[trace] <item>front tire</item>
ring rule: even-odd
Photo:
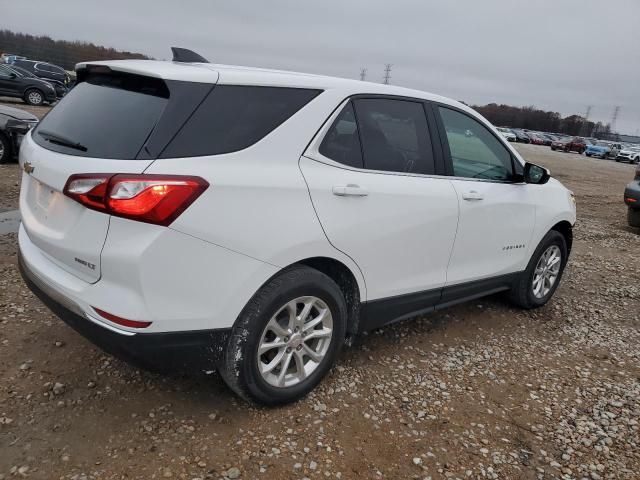
[[[26,91],[24,97],[24,101],[28,104],[34,106],[40,106],[44,104],[45,98],[43,92],[35,88],[33,88]]]
[[[12,160],[13,156],[12,147],[11,143],[8,137],[2,133],[0,133],[0,164],[4,164],[8,163]]]
[[[560,282],[568,257],[567,245],[564,236],[555,230],[550,230],[541,241],[532,256],[526,269],[515,283],[510,292],[510,300],[516,305],[526,309],[538,308],[546,304],[554,294]]]
[[[303,266],[295,266],[282,271],[266,283],[252,298],[238,317],[218,369],[228,386],[241,397],[251,402],[271,406],[293,402],[305,396],[316,386],[331,368],[343,344],[346,332],[347,310],[345,299],[338,285],[328,276],[314,269]]]

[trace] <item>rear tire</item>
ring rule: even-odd
[[[24,96],[24,100],[27,104],[35,106],[40,106],[44,104],[45,98],[43,92],[35,88],[33,88],[26,91]]]
[[[634,227],[640,227],[640,209],[634,209],[629,207],[628,209],[628,213],[627,217],[629,226]]]
[[[4,134],[0,132],[0,164],[4,164],[8,163],[13,159],[13,155],[12,146],[10,141],[8,137]]]
[[[247,401],[269,406],[279,405],[293,402],[305,396],[317,385],[331,368],[343,344],[346,332],[347,310],[345,299],[338,285],[328,276],[312,268],[301,266],[294,266],[283,271],[267,282],[250,300],[237,319],[218,370],[230,388]],[[311,323],[321,319],[320,324],[310,327]],[[273,348],[270,344],[279,345]]]
[[[564,236],[557,231],[551,230],[545,236],[538,245],[531,258],[526,269],[514,284],[510,292],[510,301],[523,309],[531,309],[543,306],[550,300],[560,283],[568,257],[567,245]],[[558,261],[559,265],[557,272],[553,271],[554,265],[548,266],[544,257],[548,255],[548,261],[552,263],[554,254],[560,257]],[[541,288],[536,293],[536,285],[541,286],[535,280],[548,274],[550,279],[555,272],[555,278],[548,282],[543,278]]]

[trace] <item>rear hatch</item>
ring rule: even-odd
[[[200,101],[213,85],[197,84],[193,98],[185,99],[176,84],[187,82],[165,81],[147,76],[113,71],[103,65],[93,71],[90,67],[79,73],[79,83],[41,122],[24,140],[20,154],[20,163],[24,171],[21,190],[20,207],[23,225],[31,241],[52,261],[68,272],[88,282],[97,282],[101,276],[100,255],[108,233],[110,216],[87,208],[62,193],[70,175],[85,173],[142,173],[155,159],[175,132],[193,109],[193,103]],[[176,92],[181,104],[172,110],[170,99]],[[171,123],[163,122],[163,113],[171,111]]]

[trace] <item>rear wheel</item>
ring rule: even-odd
[[[536,308],[545,305],[553,295],[559,284],[566,264],[568,255],[567,246],[564,236],[555,230],[551,230],[542,240],[532,256],[526,269],[517,280],[510,293],[510,299],[514,304],[527,309]]]
[[[24,97],[24,101],[29,104],[35,106],[39,106],[43,104],[45,100],[44,95],[40,90],[34,88],[26,91]]]
[[[9,163],[12,159],[12,146],[10,141],[8,137],[4,134],[0,132],[0,164]]]
[[[628,224],[632,227],[640,227],[640,209],[638,209],[628,208],[628,216],[627,214]]]
[[[288,269],[274,277],[258,291],[243,310],[235,324],[219,370],[229,387],[246,400],[265,405],[275,405],[293,402],[304,396],[318,384],[331,367],[343,343],[346,330],[347,309],[343,295],[337,284],[328,276],[312,268],[297,266]]]

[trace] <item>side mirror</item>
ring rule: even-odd
[[[531,184],[544,184],[548,182],[550,178],[550,171],[545,168],[535,164],[527,162],[524,167],[524,182]]]

